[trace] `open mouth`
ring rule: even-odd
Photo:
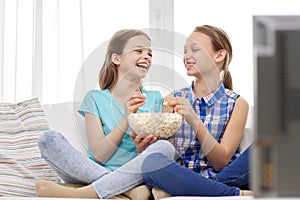
[[[138,63],[137,67],[142,68],[147,70],[147,66],[145,65],[139,65]]]

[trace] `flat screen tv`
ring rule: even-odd
[[[254,99],[254,127],[255,137],[252,150],[251,163],[252,170],[251,181],[252,188],[256,197],[279,196],[283,197],[294,196],[300,197],[300,16],[258,16],[253,16],[254,62],[254,82],[255,86]]]

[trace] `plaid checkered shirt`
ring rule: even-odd
[[[221,140],[237,99],[239,95],[232,91],[224,87],[223,83],[221,83],[217,90],[210,94],[204,97],[200,98],[195,97],[193,91],[193,82],[190,87],[188,87],[178,90],[174,91],[174,96],[180,96],[185,98],[189,100],[193,108],[212,136],[220,143]],[[200,144],[192,127],[184,120],[181,127],[175,135],[174,139],[175,141],[175,145],[180,155],[180,156],[177,160],[178,163],[199,173],[206,177],[212,176],[217,173],[212,167],[204,155]],[[231,161],[240,155],[240,146],[236,151]]]

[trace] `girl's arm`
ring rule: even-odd
[[[197,125],[193,124],[193,128],[197,131],[196,134],[199,141],[204,147],[208,152],[204,152],[209,162],[215,170],[219,171],[223,169],[230,161],[242,139],[243,134],[247,119],[249,107],[247,102],[241,97],[239,97],[236,102],[235,106],[225,129],[224,134],[222,138],[221,143],[218,143],[211,135],[208,130],[200,120],[198,119]]]
[[[86,112],[85,114],[86,132],[89,144],[93,155],[96,160],[101,163],[104,163],[111,157],[118,147],[124,136],[129,126],[127,119],[127,114],[129,113],[136,112],[139,107],[145,103],[145,96],[138,92],[134,92],[128,101],[124,104],[125,110],[125,116],[119,121],[117,125],[110,133],[105,136],[102,127],[102,123],[100,118],[95,115]],[[143,150],[150,144],[155,142],[149,138],[142,142],[137,138],[136,142],[138,152]]]
[[[109,134],[105,136],[102,127],[102,123],[99,117],[96,116],[92,114],[86,112],[85,114],[86,132],[89,144],[93,155],[97,161],[101,163],[105,163],[113,154],[118,147],[128,128],[128,125],[126,117],[124,117],[120,120],[118,124]]]
[[[192,126],[195,132],[203,150],[209,162],[215,170],[219,171],[223,169],[230,161],[242,139],[243,134],[247,119],[249,106],[245,99],[239,97],[236,102],[230,118],[225,129],[223,137],[221,143],[218,143],[214,137],[210,134],[208,130],[199,118],[193,109],[190,103],[187,99],[181,98],[176,97],[169,101],[168,105],[174,108],[175,111],[181,113],[186,121]]]

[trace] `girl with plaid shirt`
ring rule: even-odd
[[[249,106],[246,100],[232,90],[232,81],[228,66],[232,58],[232,47],[228,36],[222,29],[208,25],[204,25],[195,28],[191,35],[187,39],[184,49],[184,63],[188,76],[192,76],[195,78],[191,86],[173,92],[165,97],[164,104],[166,105],[165,110],[181,113],[184,117],[184,121],[180,129],[173,138],[173,142],[178,151],[178,156],[177,163],[160,154],[155,154],[148,157],[144,162],[143,168],[144,172],[144,180],[149,187],[154,188],[153,193],[158,193],[157,188],[166,192],[173,196],[225,196],[242,195],[251,193],[252,192],[239,189],[247,189],[248,181],[248,158],[249,148],[241,156],[240,145],[247,119]]]

